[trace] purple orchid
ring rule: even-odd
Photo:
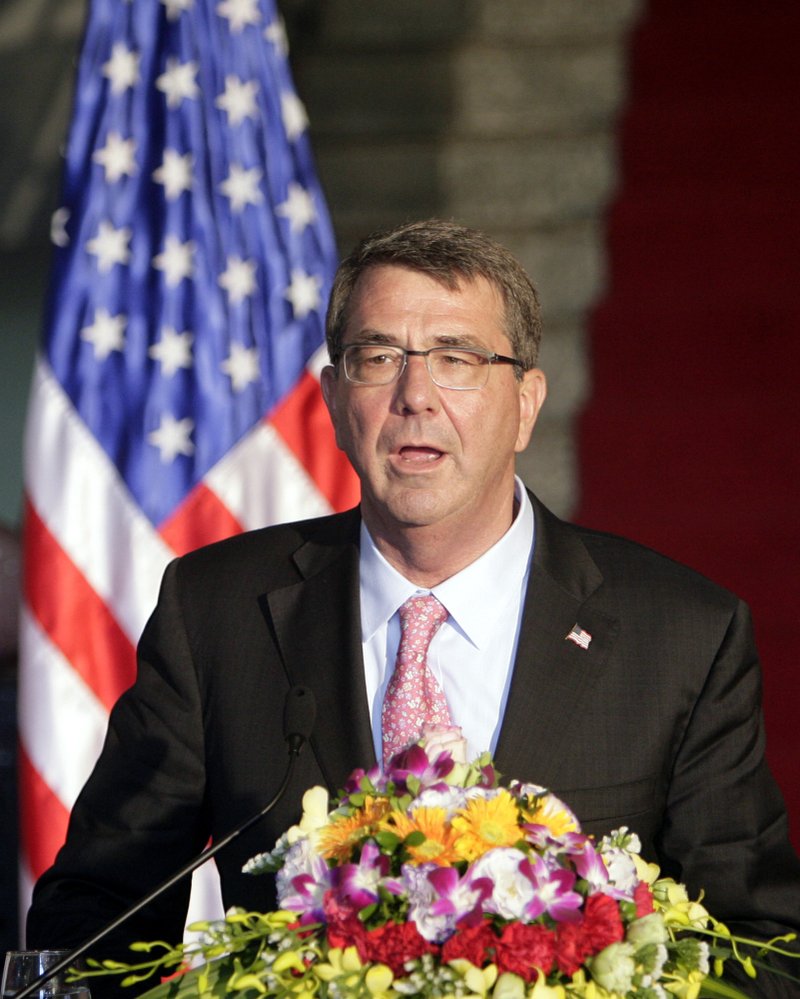
[[[434,889],[437,898],[431,907],[433,915],[445,915],[452,918],[453,926],[457,924],[470,926],[479,923],[483,917],[483,902],[492,895],[493,883],[489,877],[475,877],[469,870],[461,877],[455,868],[444,868],[438,867],[429,873],[428,878]]]
[[[415,744],[395,755],[390,761],[385,776],[387,780],[393,782],[399,792],[406,790],[409,776],[416,778],[422,788],[433,787],[444,783],[444,778],[453,771],[454,763],[450,754],[445,751],[438,754],[435,760],[430,759],[424,748]]]
[[[550,863],[543,857],[537,857],[532,861],[526,857],[519,865],[520,873],[529,880],[533,888],[533,894],[525,909],[525,919],[532,921],[545,912],[558,922],[578,922],[580,918],[580,907],[583,900],[581,895],[573,890],[576,879],[575,873],[555,863]]]
[[[299,914],[301,923],[318,922],[324,918],[323,904],[325,894],[331,889],[334,872],[322,857],[314,855],[310,859],[310,869],[292,877],[284,887],[284,891],[279,891],[279,899],[282,908]]]
[[[338,898],[347,901],[357,912],[379,900],[379,889],[390,868],[389,858],[382,855],[374,842],[370,840],[363,845],[358,863],[348,863],[335,870],[335,890]]]

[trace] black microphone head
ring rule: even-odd
[[[303,744],[309,740],[314,726],[316,715],[316,704],[312,689],[302,685],[296,685],[289,690],[286,696],[284,708],[284,738],[289,744],[290,753],[297,755]]]

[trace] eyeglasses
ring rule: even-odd
[[[351,344],[342,348],[340,355],[346,380],[357,385],[384,386],[395,382],[405,369],[409,355],[424,357],[429,374],[434,383],[441,388],[457,390],[472,390],[481,389],[487,384],[491,365],[495,363],[509,364],[521,368],[525,367],[520,360],[475,348],[467,349],[447,347],[436,347],[422,351],[381,344]]]

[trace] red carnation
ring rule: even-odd
[[[573,923],[559,923],[556,932],[555,960],[561,972],[570,977],[581,967],[585,958],[588,954],[585,948],[585,941],[582,922]]]
[[[585,951],[587,955],[599,953],[612,943],[621,941],[624,937],[624,929],[617,902],[602,893],[596,893],[587,898],[584,910],[584,918],[582,926]]]
[[[475,926],[459,927],[449,939],[442,945],[442,959],[444,963],[458,959],[466,959],[479,968],[493,961],[497,938],[489,921],[484,920]]]
[[[645,882],[639,882],[634,890],[634,900],[636,907],[636,915],[638,919],[655,911],[652,893],[649,885]]]
[[[499,972],[510,972],[518,975],[528,982],[536,981],[540,970],[546,976],[550,973],[554,959],[556,943],[554,932],[540,925],[512,923],[505,926],[496,947],[496,959]]]
[[[358,947],[366,932],[354,909],[350,906],[342,903],[334,896],[333,892],[327,891],[323,899],[323,910],[325,915],[327,939],[330,947],[345,948],[354,945]]]
[[[357,945],[360,958],[365,962],[369,961],[382,963],[390,967],[395,976],[401,975],[406,962],[420,957],[426,953],[437,954],[439,948],[422,937],[412,922],[402,924],[388,923],[378,928],[367,931],[362,939]]]

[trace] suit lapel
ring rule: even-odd
[[[602,583],[602,577],[575,530],[557,519],[533,497],[536,529],[534,558],[531,570],[512,681],[496,753],[499,769],[506,775],[558,787],[568,771],[575,718],[594,693],[618,629],[618,622],[597,608],[593,595]],[[586,650],[567,638],[576,624],[592,637]]]
[[[311,744],[329,788],[335,792],[354,768],[371,766],[375,761],[364,679],[359,606],[359,579],[358,516],[353,512],[333,541],[330,537],[309,539],[295,554],[295,563],[303,578],[300,582],[266,594],[266,600],[289,681],[308,686],[316,697],[317,717]]]

